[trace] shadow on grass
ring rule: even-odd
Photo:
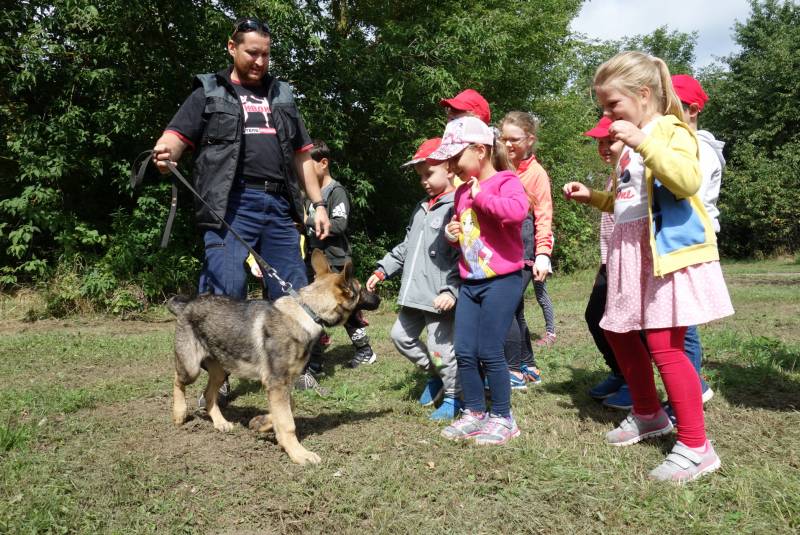
[[[743,407],[763,409],[780,412],[792,412],[800,410],[800,382],[787,377],[787,374],[776,369],[772,365],[758,364],[748,366],[704,360],[703,367],[714,372],[713,388],[726,399],[730,404]]]
[[[578,410],[579,419],[590,419],[603,424],[617,424],[626,417],[627,411],[613,409],[602,406],[602,400],[597,400],[591,397],[588,392],[590,388],[602,381],[606,377],[607,373],[595,370],[588,370],[571,366],[561,366],[572,374],[572,378],[562,381],[542,381],[541,388],[546,392],[558,395],[569,395],[572,403],[558,402],[561,407],[569,409],[574,408]]]

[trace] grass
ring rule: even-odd
[[[84,318],[30,323],[7,321],[0,328],[0,533],[514,533],[798,533],[800,524],[800,265],[789,260],[724,265],[737,315],[699,328],[704,350],[704,374],[717,395],[706,407],[706,425],[724,464],[721,471],[682,487],[649,482],[646,477],[674,444],[675,435],[613,450],[603,438],[625,415],[602,407],[586,391],[607,374],[582,319],[593,273],[553,278],[548,285],[556,311],[558,343],[536,354],[544,383],[511,399],[523,435],[500,448],[480,448],[470,443],[451,443],[439,437],[441,425],[427,419],[428,411],[417,404],[425,378],[394,350],[389,335],[396,314],[389,303],[367,318],[379,363],[348,371],[344,366],[353,354],[342,329],[333,330],[323,383],[336,394],[325,400],[311,393],[296,394],[298,435],[304,446],[324,457],[321,466],[293,466],[270,433],[260,436],[247,430],[247,421],[268,408],[259,384],[235,380],[227,418],[237,425],[229,434],[216,433],[203,410],[190,409],[190,420],[178,430],[171,425],[172,323],[167,316],[144,322]],[[541,312],[531,296],[526,313],[535,337],[543,334]],[[188,399],[195,405],[202,384],[188,388]]]

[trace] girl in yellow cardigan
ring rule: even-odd
[[[674,91],[666,63],[640,52],[623,52],[600,66],[592,82],[605,116],[613,121],[608,132],[625,145],[616,165],[616,180],[612,191],[596,191],[574,181],[563,186],[565,197],[615,214],[616,223],[610,239],[607,261],[608,293],[605,313],[600,323],[617,358],[631,392],[634,408],[623,423],[606,437],[615,446],[631,445],[647,437],[664,435],[672,431],[672,424],[659,404],[650,357],[656,363],[675,413],[679,439],[664,463],[649,474],[651,479],[683,482],[720,468],[719,458],[705,434],[700,380],[683,349],[686,327],[734,314],[720,266],[714,229],[697,192],[701,184],[696,135],[682,120],[681,103]],[[649,353],[638,336],[645,329]]]

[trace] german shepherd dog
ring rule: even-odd
[[[292,385],[302,372],[309,358],[312,346],[321,336],[323,329],[292,297],[286,296],[271,302],[259,300],[242,300],[232,297],[205,293],[198,295],[178,295],[168,301],[168,309],[178,317],[174,341],[175,365],[173,420],[176,427],[182,426],[188,416],[184,389],[198,378],[203,360],[208,370],[208,381],[204,394],[207,410],[216,429],[225,432],[234,426],[224,418],[216,402],[217,394],[228,372],[240,377],[261,382],[267,392],[271,413],[252,418],[249,424],[250,430],[264,432],[274,429],[277,441],[295,464],[318,463],[322,460],[318,455],[305,449],[296,438],[293,412],[295,403],[291,395]],[[325,256],[320,250],[313,250],[312,264],[316,277],[314,283],[299,290],[300,301],[307,306],[329,327],[343,325],[355,310],[376,310],[381,300],[376,294],[366,291],[353,276],[353,265],[348,261],[340,274],[333,274]]]

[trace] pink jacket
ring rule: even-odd
[[[523,245],[521,237],[521,227],[528,213],[529,207],[527,196],[517,176],[512,171],[501,171],[480,184],[482,191],[473,199],[471,195],[471,188],[464,184],[457,189],[454,198],[455,212],[461,223],[461,232],[458,237],[458,244],[451,242],[454,246],[460,246],[462,253],[459,265],[461,278],[472,280],[485,279],[517,271],[523,267]]]

